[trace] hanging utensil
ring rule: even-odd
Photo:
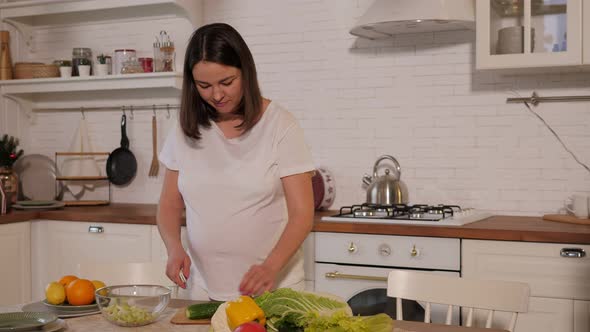
[[[155,110],[155,105],[154,105],[152,121],[152,135],[153,155],[151,165],[148,174],[150,176],[157,176],[159,171],[159,161],[157,155],[157,122]]]

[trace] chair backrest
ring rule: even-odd
[[[485,328],[491,328],[494,311],[513,312],[510,322],[509,331],[513,331],[515,326],[518,313],[527,312],[528,308],[530,289],[527,283],[492,280],[469,279],[437,274],[404,270],[394,270],[389,273],[387,295],[396,298],[396,319],[403,320],[403,313],[401,309],[401,300],[406,299],[426,302],[424,322],[430,323],[431,303],[447,305],[446,325],[451,325],[453,306],[458,306],[468,310],[465,326],[472,326],[474,308],[488,310]]]
[[[165,271],[166,265],[163,263],[142,262],[140,263],[130,263],[78,264],[78,276],[86,279],[103,281],[107,286],[112,285],[139,284],[152,284],[165,286],[171,289],[173,298],[177,297],[178,287],[166,276]]]

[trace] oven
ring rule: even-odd
[[[387,277],[392,269],[411,269],[425,272],[460,276],[460,240],[452,238],[439,238],[362,234],[318,232],[315,235],[315,291],[337,295],[347,301],[355,315],[370,315],[384,312],[395,318],[395,299],[386,297]],[[424,321],[423,305],[414,301],[403,300],[404,320]],[[447,307],[432,304],[431,322],[445,323]],[[459,310],[454,310],[453,315],[453,324],[459,324]]]

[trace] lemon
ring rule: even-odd
[[[91,280],[92,284],[95,286],[95,290],[98,290],[99,288],[106,287],[106,284],[104,282],[97,280]],[[104,290],[98,293],[101,294],[99,295],[106,296],[106,291]]]
[[[58,305],[64,303],[66,296],[65,287],[61,284],[58,282],[51,282],[46,286],[45,293],[47,302],[51,304]]]

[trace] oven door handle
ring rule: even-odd
[[[376,281],[383,282],[387,282],[388,278],[386,277],[370,276],[360,275],[342,274],[337,271],[333,271],[335,272],[329,272],[325,273],[325,277],[329,279],[340,279],[355,280]]]

